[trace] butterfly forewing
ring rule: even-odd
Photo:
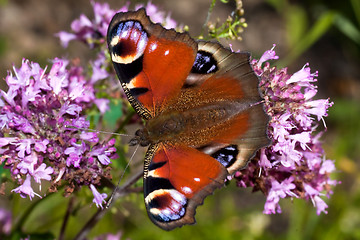
[[[173,30],[166,30],[161,25],[151,23],[143,8],[138,11],[134,12],[117,13],[113,18],[109,26],[107,39],[112,62],[126,94],[130,102],[135,109],[143,118],[148,119],[159,113],[167,104],[173,98],[177,96],[188,74],[191,69],[196,55],[197,45],[195,41],[190,38],[188,34],[182,34],[178,33]]]

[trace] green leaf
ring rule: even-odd
[[[3,173],[4,171],[3,165],[5,164],[1,164],[0,167],[0,178]]]
[[[360,1],[358,0],[351,0],[352,8],[354,12],[357,19],[359,26],[360,24]]]
[[[308,24],[306,12],[303,8],[296,6],[289,6],[285,12],[286,24],[286,29],[287,37],[290,48],[291,48],[296,45],[295,44],[299,42],[304,35]]]
[[[336,158],[340,158],[346,156],[352,158],[356,158],[360,153],[360,142],[357,140],[360,139],[360,107],[358,101],[354,100],[334,99],[335,104],[329,111],[329,117],[328,117],[330,124],[336,124],[337,128],[336,130],[338,133],[338,138],[334,139],[335,144],[332,150]]]
[[[288,65],[293,61],[296,59],[308,49],[321,37],[328,31],[333,24],[334,20],[337,15],[335,12],[331,11],[327,11],[322,14],[315,23],[314,25],[303,37],[296,45],[291,51],[287,57],[279,64],[281,66]]]
[[[360,44],[360,30],[347,18],[340,14],[338,14],[335,19],[334,24],[342,33],[351,39],[358,44]]]
[[[123,115],[122,106],[122,102],[120,101],[110,101],[109,108],[110,108],[104,115],[104,121],[109,128],[111,129],[115,127],[118,120]]]
[[[275,8],[279,13],[283,11],[283,10],[287,5],[287,3],[288,5],[287,0],[267,0],[266,2]]]

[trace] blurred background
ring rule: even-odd
[[[254,57],[259,57],[275,43],[277,55],[281,58],[276,64],[281,67],[288,66],[290,73],[296,72],[309,62],[312,72],[319,70],[318,85],[319,91],[318,98],[330,98],[334,103],[326,119],[327,131],[322,138],[327,158],[335,161],[338,170],[332,178],[342,181],[334,190],[333,196],[325,201],[329,204],[328,214],[316,215],[316,211],[311,202],[287,199],[279,202],[284,213],[275,215],[266,215],[262,214],[265,197],[259,192],[252,194],[250,190],[237,188],[232,184],[207,198],[204,205],[197,209],[197,224],[168,232],[163,231],[154,226],[148,218],[144,207],[142,194],[132,194],[124,198],[112,214],[107,214],[90,233],[90,237],[109,232],[113,233],[122,232],[124,239],[226,239],[360,239],[360,66],[360,0],[337,0],[243,0],[246,21],[249,25],[242,35],[243,41],[239,42],[227,41],[224,45],[233,44],[233,49],[249,50]],[[0,88],[5,88],[4,79],[14,64],[19,67],[23,57],[38,62],[43,66],[49,64],[49,59],[64,56],[69,58],[80,57],[84,64],[92,55],[91,49],[78,42],[71,42],[68,49],[64,50],[54,34],[60,31],[70,31],[70,23],[82,13],[92,19],[93,11],[89,0],[65,0],[61,1],[47,0],[0,0]],[[199,35],[210,5],[211,0],[153,0],[152,3],[169,12],[177,22],[189,26],[191,35],[195,37]],[[53,231],[57,235],[68,199],[52,195],[47,207],[35,212],[24,226],[25,230],[33,232]],[[85,220],[97,209],[93,206],[85,209],[80,209],[69,224],[68,234],[69,240],[83,225]],[[212,20],[219,18],[225,20],[234,8],[235,4],[231,0],[227,5],[218,1],[213,12]],[[0,206],[12,209],[16,221],[16,213],[21,214],[28,201],[15,197],[11,203],[2,200],[0,195]],[[125,1],[108,0],[112,9],[117,9],[124,5]],[[49,212],[53,213],[45,219],[43,215]],[[56,226],[55,230],[49,229],[49,225]]]

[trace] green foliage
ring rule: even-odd
[[[340,159],[344,157],[353,158],[359,158],[360,154],[360,107],[359,102],[350,100],[342,99],[334,99],[335,105],[330,109],[329,114],[330,118],[329,118],[331,126],[336,126],[335,132],[339,137],[334,139],[333,147],[332,151],[336,159]]]
[[[278,65],[281,66],[285,66],[290,64],[307,51],[322,38],[326,35],[330,34],[334,35],[333,30],[337,30],[334,36],[340,40],[338,41],[344,41],[344,36],[354,42],[359,48],[360,44],[360,2],[357,0],[353,0],[342,2],[342,8],[339,8],[326,1],[321,0],[294,4],[287,0],[267,0],[268,3],[272,5],[283,18],[285,22],[289,53]],[[347,14],[350,9],[357,20],[357,22],[355,22],[353,17]]]
[[[113,101],[110,101],[109,107],[110,107],[109,111],[107,111],[104,115],[104,120],[110,129],[114,129],[117,124],[118,119],[119,119],[123,116],[122,107],[122,102],[117,100]]]
[[[290,52],[286,58],[278,65],[287,65],[295,60],[308,49],[324,35],[330,28],[333,23],[335,17],[335,13],[331,11],[327,11],[320,16],[312,27],[307,32],[302,34],[298,34],[298,39],[293,40],[294,44]],[[301,20],[302,17],[299,13],[298,17],[301,19],[296,19],[294,26],[298,22],[305,22]],[[297,33],[299,33],[304,29],[300,29],[295,26],[294,30],[288,32],[294,32],[298,29]],[[293,25],[289,26],[289,28],[292,29]]]
[[[352,23],[349,19],[344,16],[340,14],[338,14],[334,20],[334,25],[346,36],[350,39],[352,40],[359,45],[360,45],[360,30],[356,27],[354,23]]]
[[[240,35],[244,30],[247,26],[247,24],[244,17],[243,18],[244,13],[244,9],[242,7],[242,0],[235,1],[236,7],[232,13],[228,17],[225,21],[220,21],[219,19],[214,23],[210,21],[210,17],[213,11],[215,6],[216,0],[212,0],[208,13],[207,18],[203,27],[203,32],[207,26],[207,32],[208,36],[204,36],[202,33],[199,37],[201,39],[208,39],[206,40],[213,39],[219,40],[221,39],[242,40],[241,35]],[[229,0],[221,0],[221,2],[226,4],[230,2]]]
[[[209,33],[210,38],[213,38],[218,40],[222,39],[241,40],[240,33],[242,33],[243,29],[247,26],[243,18],[237,15],[233,17],[229,16],[225,23],[221,24],[220,26],[214,25],[210,25],[209,28]]]

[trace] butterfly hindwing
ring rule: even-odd
[[[160,24],[153,24],[145,13],[144,8],[134,12],[120,12],[115,15],[109,26],[107,39],[111,58],[124,90],[130,102],[136,111],[145,119],[150,119],[163,109],[171,100],[172,98],[177,96],[186,78],[192,67],[196,55],[197,47],[197,43],[186,33],[178,33],[173,30],[164,29]]]
[[[145,202],[149,217],[155,224],[164,229],[169,230],[187,224],[193,224],[195,221],[194,217],[196,207],[203,203],[203,199],[217,188],[222,186],[228,173],[220,163],[210,156],[195,149],[184,145],[174,146],[161,143],[159,144],[150,146],[145,160],[144,181],[144,192]]]

